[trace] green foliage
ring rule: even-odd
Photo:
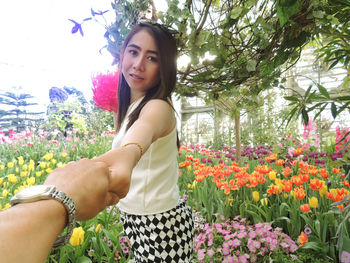
[[[109,130],[113,130],[114,125],[113,120],[113,115],[112,113],[98,108],[94,106],[93,105],[93,109],[86,115],[86,121],[85,119],[86,124],[86,128],[87,130],[97,134],[101,134],[104,131]]]
[[[57,129],[64,133],[71,129],[77,129],[78,132],[81,133],[86,131],[86,124],[84,115],[82,113],[82,106],[80,102],[76,100],[68,100],[63,103],[58,103],[54,105],[49,113],[48,118],[48,123],[43,126],[47,129]]]
[[[317,91],[315,88],[312,92],[313,85],[310,85],[304,94],[302,94],[295,92],[295,95],[289,96],[283,98],[290,102],[289,106],[293,107],[289,114],[287,118],[287,124],[294,118],[301,115],[304,123],[308,123],[309,119],[309,112],[315,112],[314,119],[317,119],[326,108],[330,105],[332,115],[335,120],[344,110],[350,110],[350,93],[344,89],[344,92],[339,94],[330,94],[324,86],[316,82]]]

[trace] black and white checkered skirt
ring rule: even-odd
[[[194,229],[192,211],[190,207],[186,205],[185,200],[181,200],[176,207],[168,211],[162,213],[151,215],[132,215],[121,212],[121,217],[124,227],[124,233],[129,238],[136,263],[155,262],[174,262],[178,263],[183,262],[192,262],[193,251]]]

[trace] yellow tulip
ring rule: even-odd
[[[260,195],[258,191],[253,191],[252,196],[253,196],[253,200],[256,202],[258,202],[260,199]]]
[[[25,163],[22,167],[23,172],[24,171],[27,171],[28,167]]]
[[[22,171],[20,174],[21,179],[22,178],[26,176],[28,174],[26,172]]]
[[[317,197],[311,197],[311,199],[309,199],[309,204],[311,208],[317,208],[318,206],[318,201]]]
[[[261,199],[260,201],[263,206],[267,206],[268,204],[268,199],[266,198]]]
[[[27,179],[27,184],[30,185],[34,185],[35,183],[35,177],[30,177],[28,178]]]
[[[192,188],[192,184],[188,184],[188,188],[191,189]]]
[[[9,169],[13,168],[14,164],[13,162],[9,162],[8,161],[7,166]]]
[[[42,175],[41,171],[37,171],[39,172],[36,172],[36,177],[41,177],[41,173]]]
[[[50,168],[48,168],[45,170],[47,174],[51,173],[52,171],[52,169]]]
[[[192,188],[195,188],[197,184],[197,181],[195,179],[192,184]]]
[[[269,172],[269,179],[272,181],[276,180],[276,175],[277,175],[276,171],[273,170]]]
[[[17,176],[16,176],[13,174],[9,174],[8,177],[8,181],[14,184],[18,182],[18,180]]]
[[[7,202],[2,210],[5,210],[11,207],[12,206],[8,203]]]
[[[3,178],[0,178],[0,186],[2,184],[3,180]]]
[[[54,159],[51,160],[52,165],[54,165],[58,162]]]
[[[29,164],[28,167],[28,172],[31,173],[29,172],[34,171],[34,165]]]
[[[57,168],[59,168],[63,167],[63,165],[60,161],[58,164],[57,162]]]
[[[72,235],[69,241],[72,246],[78,246],[82,244],[84,240],[84,235],[85,233],[82,227],[77,227],[79,228],[74,228],[73,231]]]
[[[284,198],[287,199],[288,198],[288,194],[286,193],[284,193]]]
[[[190,173],[192,171],[192,167],[191,166],[187,166],[187,169]]]
[[[42,169],[46,168],[46,162],[40,162],[40,166]]]
[[[225,204],[230,204],[228,205],[232,206],[233,200],[232,198],[228,198],[225,200]]]
[[[44,159],[47,161],[49,161],[52,157],[53,156],[49,153],[45,155],[44,154]]]
[[[98,224],[95,229],[96,234],[98,232],[100,232],[101,234],[102,230],[101,224]]]
[[[7,189],[4,189],[2,192],[2,197],[5,197],[3,198],[7,197],[8,193],[9,193]]]
[[[0,166],[0,171],[3,171],[4,169],[4,165],[2,163]]]
[[[321,197],[323,198],[324,194],[325,196],[328,191],[328,188],[326,184],[323,184],[322,190],[321,188],[319,192]]]
[[[64,158],[68,155],[66,154],[68,153],[64,152],[60,155]]]
[[[22,156],[20,156],[16,159],[18,159],[18,163],[21,167],[23,165],[24,161]]]

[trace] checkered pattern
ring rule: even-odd
[[[192,212],[191,208],[186,205],[185,201],[181,200],[177,206],[173,209],[159,214],[151,215],[132,215],[124,213],[121,213],[121,218],[124,225],[124,231],[130,241],[135,258],[135,262],[139,263],[152,262],[174,262],[178,263],[185,262],[192,262],[194,231]]]

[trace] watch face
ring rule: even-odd
[[[26,199],[26,198],[39,196],[44,193],[48,191],[52,186],[46,185],[37,185],[33,186],[30,187],[26,188],[25,188],[18,192],[16,195],[19,199]]]

